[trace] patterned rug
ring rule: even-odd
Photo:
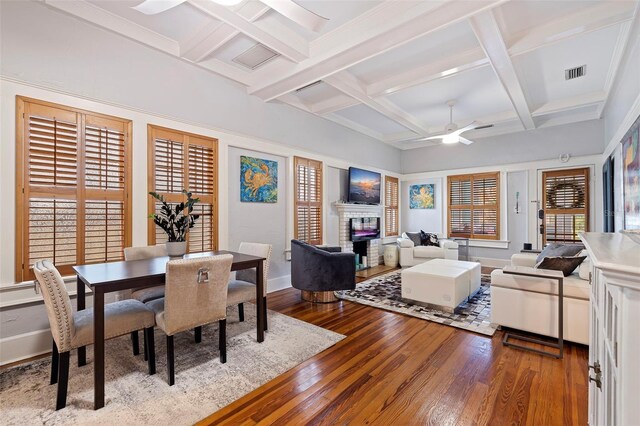
[[[490,323],[491,304],[490,299],[490,275],[482,274],[480,290],[472,298],[458,306],[452,314],[443,311],[411,303],[401,297],[401,272],[393,272],[357,284],[355,290],[343,291],[337,291],[336,296],[342,299],[386,310],[400,313],[489,336],[493,336],[496,330],[496,326]]]
[[[166,340],[164,334],[156,328],[156,346],[157,374],[149,377],[143,355],[133,356],[129,335],[110,340],[106,343],[106,406],[99,410],[93,411],[93,388],[92,347],[88,347],[88,366],[78,367],[74,350],[71,357],[67,407],[55,412],[56,385],[49,385],[50,359],[43,359],[0,371],[0,425],[173,425],[191,425],[342,340],[345,336],[272,311],[268,311],[269,328],[262,343],[257,343],[255,337],[255,305],[245,304],[245,322],[239,323],[236,309],[229,309],[227,320],[227,364],[219,363],[217,325],[203,326],[202,343],[194,344],[193,332],[178,333],[175,339],[175,385],[170,387],[166,381]]]

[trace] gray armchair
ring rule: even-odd
[[[355,253],[343,253],[339,247],[318,247],[296,240],[291,240],[291,259],[292,263],[291,272],[292,286],[302,291],[302,298],[307,301],[324,303],[338,301],[333,292],[337,290],[355,290]]]

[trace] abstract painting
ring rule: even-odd
[[[434,184],[420,184],[418,185],[410,185],[409,195],[410,209],[435,209],[434,200]]]
[[[622,143],[623,190],[624,196],[624,228],[628,230],[633,229],[640,229],[640,152],[639,148],[640,130],[640,116],[638,118],[624,137]]]
[[[277,161],[273,161],[244,156],[241,156],[240,178],[241,200],[243,202],[276,203],[278,196],[277,180],[278,172],[278,165]]]

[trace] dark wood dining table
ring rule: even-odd
[[[94,329],[94,409],[99,409],[104,406],[105,396],[105,378],[104,303],[104,297],[105,293],[151,286],[163,285],[165,281],[166,263],[173,258],[165,257],[160,257],[143,260],[125,261],[84,265],[78,265],[73,267],[77,275],[77,309],[82,310],[86,308],[85,294],[85,285],[93,290]],[[264,301],[263,263],[265,258],[234,252],[221,250],[217,251],[186,254],[183,258],[192,258],[225,254],[233,255],[232,271],[255,268],[256,272],[257,337],[257,342],[264,342],[264,312],[266,308]],[[86,365],[86,348],[81,346],[78,350],[78,366]]]

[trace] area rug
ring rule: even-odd
[[[401,297],[401,272],[393,272],[357,284],[355,290],[337,291],[336,296],[342,299],[390,311],[396,312],[489,336],[494,336],[497,326],[491,324],[490,319],[491,306],[490,297],[490,275],[481,274],[481,286],[476,295],[456,308],[454,314],[411,303]]]
[[[238,322],[237,309],[229,310],[227,329],[228,343],[226,365],[219,362],[217,325],[204,326],[201,344],[195,344],[193,332],[181,333],[175,337],[175,385],[170,387],[166,380],[166,337],[161,331],[155,330],[157,374],[151,377],[147,373],[147,365],[141,355],[133,357],[130,338],[126,336],[108,341],[106,345],[106,406],[99,410],[93,411],[93,385],[92,350],[88,348],[88,366],[78,368],[76,355],[72,352],[67,407],[55,412],[56,385],[49,385],[50,359],[35,361],[0,372],[0,425],[60,425],[64,424],[103,425],[107,424],[134,425],[152,424],[191,425],[342,340],[344,336],[272,311],[268,312],[268,330],[263,343],[256,343],[255,318],[255,305],[245,304],[245,323]]]

